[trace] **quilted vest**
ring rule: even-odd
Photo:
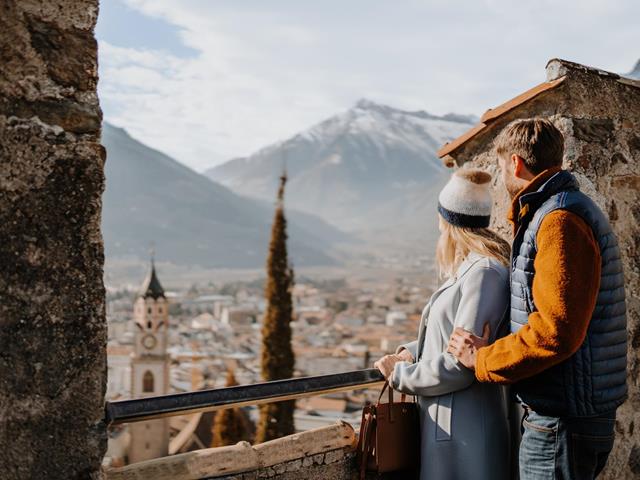
[[[513,244],[511,279],[511,332],[515,333],[528,322],[528,315],[537,310],[532,292],[533,279],[535,275],[534,262],[537,253],[536,238],[541,222],[547,214],[559,209],[577,214],[591,227],[600,249],[602,263],[599,293],[585,339],[579,349],[568,359],[534,376],[516,383],[514,390],[519,399],[538,413],[556,416],[586,417],[613,411],[627,398],[626,374],[627,354],[626,308],[623,269],[617,239],[607,219],[598,206],[587,196],[579,191],[578,183],[573,175],[563,170],[554,175],[536,191],[524,195],[519,199],[521,212],[527,212],[521,219]]]

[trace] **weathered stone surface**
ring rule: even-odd
[[[334,450],[329,452],[325,453],[324,463],[327,464],[333,463],[342,459],[345,453],[341,450]]]
[[[97,1],[53,0],[46,2],[6,0],[0,3],[0,193],[0,455],[2,479],[48,478],[73,479],[99,478],[101,461],[106,447],[106,426],[102,423],[106,375],[106,329],[102,275],[103,255],[100,227],[101,196],[104,184],[104,151],[99,143],[101,116],[96,94],[96,46],[92,31],[97,12]]]
[[[624,261],[628,312],[628,373],[629,399],[618,411],[616,445],[601,479],[638,478],[640,470],[640,438],[636,425],[640,425],[640,138],[640,82],[621,82],[616,75],[589,69],[569,63],[554,61],[549,64],[548,78],[553,79],[560,75],[567,76],[561,87],[535,102],[528,102],[512,110],[499,119],[479,137],[454,154],[458,166],[468,162],[493,173],[496,186],[494,226],[507,237],[512,236],[505,217],[510,204],[508,196],[501,184],[492,145],[493,139],[506,124],[515,119],[538,116],[550,118],[565,136],[565,167],[572,171],[580,182],[582,190],[592,197],[607,214],[618,237]]]
[[[81,134],[94,132],[101,127],[101,112],[97,106],[81,104],[67,98],[53,99],[45,98],[39,100],[31,101],[24,99],[0,99],[0,109],[9,117],[30,118],[34,117],[38,118],[47,125],[58,126],[67,131],[74,133]]]
[[[91,30],[72,27],[66,29],[59,26],[54,22],[48,22],[32,15],[25,15],[31,39],[31,45],[40,56],[46,65],[47,71],[52,80],[63,86],[73,87],[80,90],[96,89],[97,75],[92,53],[97,50],[97,43]]]
[[[215,477],[215,480],[251,480],[257,478],[272,478],[276,480],[350,480],[356,477],[356,467],[355,456],[351,448],[347,449],[332,450],[325,453],[332,459],[330,462],[324,462],[325,455],[321,454],[313,456],[315,457],[321,456],[324,458],[319,461],[313,462],[304,461],[312,457],[307,457],[280,464],[253,472],[247,472],[240,475],[231,476]]]

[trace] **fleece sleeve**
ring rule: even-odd
[[[534,262],[535,274],[532,287],[533,298],[537,311],[529,315],[527,324],[516,333],[507,336],[484,348],[478,350],[476,361],[476,377],[482,382],[512,383],[539,373],[566,359],[576,352],[584,340],[595,305],[600,285],[601,263],[600,251],[591,229],[581,217],[564,210],[559,210],[546,215],[540,227],[536,238],[538,251]]]
[[[453,328],[461,327],[481,335],[485,323],[489,322],[493,332],[504,315],[508,299],[508,289],[504,275],[489,266],[471,270],[460,288],[460,300],[456,312]],[[450,354],[446,352],[447,345],[444,341],[443,351],[436,355],[427,355],[415,363],[401,362],[396,363],[392,376],[392,385],[394,389],[407,394],[423,396],[437,396],[466,388],[474,382],[474,373],[462,365]]]

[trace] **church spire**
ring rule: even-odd
[[[150,271],[142,285],[140,292],[140,296],[147,298],[151,297],[156,300],[159,298],[165,298],[165,292],[157,276],[155,266],[155,249],[152,247],[150,255],[150,262],[151,266]]]

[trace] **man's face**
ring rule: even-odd
[[[519,193],[522,188],[521,182],[519,180],[515,175],[513,162],[508,157],[497,155],[498,163],[500,167],[502,175],[503,182],[505,187],[511,198],[513,198]]]

